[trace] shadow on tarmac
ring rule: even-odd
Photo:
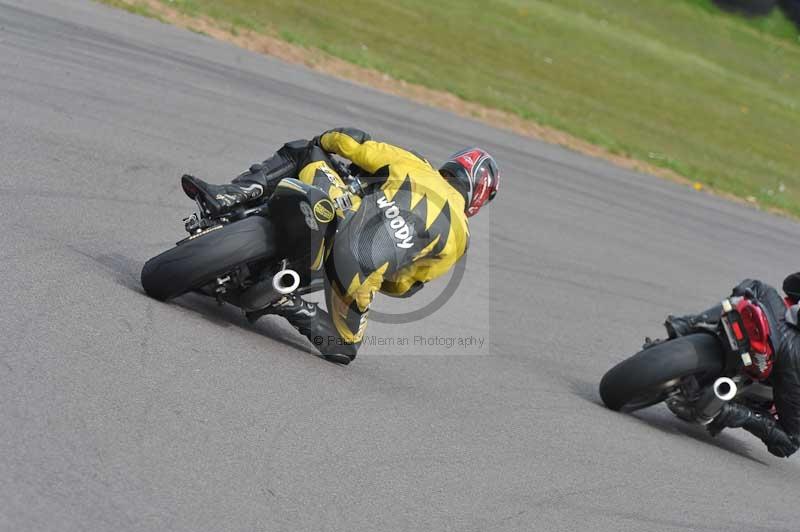
[[[638,422],[647,425],[664,433],[673,435],[678,434],[688,437],[698,442],[712,446],[765,466],[769,466],[769,464],[753,456],[748,444],[732,436],[733,429],[728,429],[713,439],[702,426],[684,422],[665,410],[663,406],[657,405],[629,414],[617,413],[607,409],[600,399],[597,389],[598,383],[569,377],[568,381],[573,394],[588,402],[601,408],[611,415],[625,416]]]

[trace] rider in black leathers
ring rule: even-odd
[[[788,309],[776,289],[760,281],[747,279],[733,289],[732,296],[750,296],[758,300],[773,317],[778,329],[772,338],[775,349],[775,360],[772,372],[766,383],[772,386],[777,418],[766,412],[755,411],[744,405],[733,402],[725,403],[721,411],[707,427],[713,436],[726,427],[741,427],[753,434],[764,442],[771,453],[780,457],[788,457],[800,448],[800,327],[798,320],[800,293],[800,271],[787,277],[782,286],[791,305]],[[665,323],[669,336],[673,338],[716,327],[720,319],[722,309],[720,304],[700,314],[677,317],[670,316]]]

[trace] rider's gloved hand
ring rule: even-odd
[[[742,427],[763,441],[771,454],[780,457],[788,457],[800,448],[800,437],[787,434],[771,414],[752,409],[744,405],[733,402],[729,402],[724,404],[720,412],[711,423],[707,426],[710,433],[714,436],[724,428]]]
[[[770,453],[779,457],[788,457],[795,453],[800,447],[800,438],[794,436],[790,436],[781,430],[776,430],[772,429],[765,440],[765,443]]]

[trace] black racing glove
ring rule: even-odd
[[[795,435],[788,435],[771,414],[752,409],[745,405],[734,402],[729,402],[724,404],[720,412],[708,426],[709,432],[714,436],[726,427],[734,428],[741,427],[763,441],[771,454],[780,457],[788,457],[800,448],[800,438]]]
[[[788,457],[795,453],[800,447],[800,438],[794,436],[790,436],[776,427],[769,431],[769,433],[764,441],[770,453],[778,457]]]

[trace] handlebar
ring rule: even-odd
[[[361,182],[358,177],[352,174],[349,167],[335,158],[336,157],[329,156],[328,158],[335,172],[340,176],[347,186],[350,193],[359,196],[363,196],[363,187]]]

